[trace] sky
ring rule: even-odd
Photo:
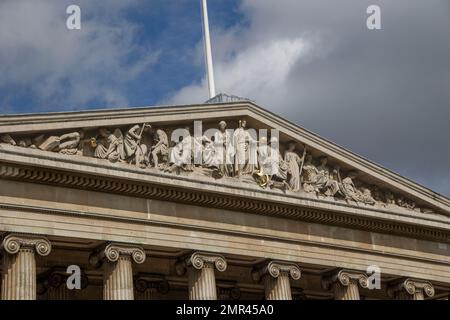
[[[208,0],[217,91],[249,98],[265,108],[358,154],[448,197],[450,190],[450,0]],[[0,114],[64,111],[174,104],[202,103],[208,98],[203,53],[200,0],[0,0]],[[81,30],[68,30],[66,8],[73,3],[81,8]],[[367,30],[367,6],[374,4],[381,8],[381,30]]]

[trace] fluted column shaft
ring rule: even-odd
[[[349,284],[346,286],[343,285],[339,282],[334,283],[333,285],[335,300],[360,300],[360,296],[359,291],[358,284],[355,280],[351,280]]]
[[[121,244],[113,244],[108,245],[98,253],[91,256],[91,263],[96,264],[95,262],[103,260],[105,262],[104,266],[103,287],[103,296],[104,300],[134,300],[133,269],[133,262],[141,264],[145,261],[146,257],[145,251],[141,247]]]
[[[2,280],[2,300],[36,300],[36,266],[34,252],[32,249],[21,249],[16,255],[5,254],[3,268],[4,272]]]
[[[199,252],[195,252],[190,256],[184,259],[177,264],[177,272],[179,275],[183,275],[187,268],[189,288],[189,300],[217,300],[217,290],[215,276],[215,268],[220,272],[226,271],[227,265],[224,257],[216,254]]]
[[[299,268],[296,264],[274,261],[272,261],[267,264],[257,269],[253,274],[254,279],[258,281],[262,277],[264,284],[266,300],[292,300],[292,294],[291,290],[290,279],[299,280],[301,276],[301,272]]]
[[[130,256],[121,256],[117,261],[113,262],[107,262],[104,273],[104,300],[134,300],[133,277],[132,261]]]
[[[287,273],[283,273],[278,276],[278,278],[274,278],[270,275],[264,275],[265,296],[266,300],[292,300],[292,295],[291,291],[289,275]]]
[[[1,248],[6,252],[3,259],[3,267],[1,295],[2,300],[36,300],[36,266],[35,253],[44,256],[49,254],[51,250],[50,242],[46,239],[32,236],[18,235],[9,234],[5,237],[2,243]]]
[[[217,300],[217,290],[215,278],[214,267],[213,263],[206,263],[204,267],[199,270],[193,267],[188,268],[189,294],[189,300]]]

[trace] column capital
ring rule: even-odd
[[[200,270],[208,266],[212,266],[216,268],[220,272],[224,272],[227,268],[227,263],[225,257],[221,255],[212,253],[196,252],[191,255],[185,258],[178,262],[176,266],[176,270],[179,275],[183,275],[186,271],[186,268],[190,266],[198,270]]]
[[[281,274],[285,274],[289,276],[294,280],[299,280],[301,277],[301,271],[298,265],[294,263],[285,262],[281,261],[270,261],[255,270],[252,274],[252,276],[255,281],[259,281],[264,275],[269,275],[274,278],[278,278]]]
[[[407,278],[400,282],[390,286],[388,289],[388,293],[391,297],[395,297],[399,292],[405,292],[410,295],[413,296],[417,294],[425,295],[429,297],[434,297],[435,293],[434,287],[431,282],[422,280]]]
[[[335,272],[326,276],[322,280],[322,286],[325,290],[329,290],[331,285],[334,283],[338,283],[345,287],[349,286],[351,282],[357,283],[363,288],[368,288],[368,275],[363,272],[343,269]]]
[[[128,258],[138,264],[144,263],[146,259],[146,254],[143,248],[139,246],[135,245],[122,244],[114,243],[110,243],[100,250],[92,254],[89,260],[92,265],[101,265],[101,261],[104,259],[110,262],[116,262],[122,257]]]
[[[5,251],[10,254],[15,254],[24,249],[32,250],[41,256],[46,256],[50,254],[52,248],[50,242],[47,238],[39,236],[20,234],[7,234],[3,239],[1,243],[0,249]]]

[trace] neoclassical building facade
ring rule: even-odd
[[[42,114],[0,116],[0,177],[1,299],[41,299],[45,300],[92,299],[122,300],[185,299],[197,300],[386,299],[447,299],[450,292],[450,200],[322,138],[248,101],[196,105]]]

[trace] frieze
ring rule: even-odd
[[[235,122],[237,127],[230,129],[227,121],[220,121],[216,128],[212,127],[199,134],[196,127],[189,126],[179,129],[171,127],[156,127],[148,123],[134,125],[124,128],[110,128],[104,127],[94,130],[80,130],[58,134],[39,134],[31,136],[15,136],[11,134],[0,135],[0,143],[24,148],[28,148],[74,156],[84,156],[97,158],[105,161],[123,163],[146,170],[156,170],[177,175],[198,175],[211,177],[218,180],[225,177],[256,184],[265,189],[278,189],[284,192],[313,194],[318,198],[343,200],[349,204],[379,207],[395,207],[427,213],[433,213],[432,209],[418,206],[415,201],[385,188],[368,183],[359,178],[356,170],[345,171],[335,164],[331,166],[329,156],[319,155],[310,148],[295,141],[279,141],[277,130],[270,130],[270,136],[262,130],[247,128],[247,121],[242,119]]]

